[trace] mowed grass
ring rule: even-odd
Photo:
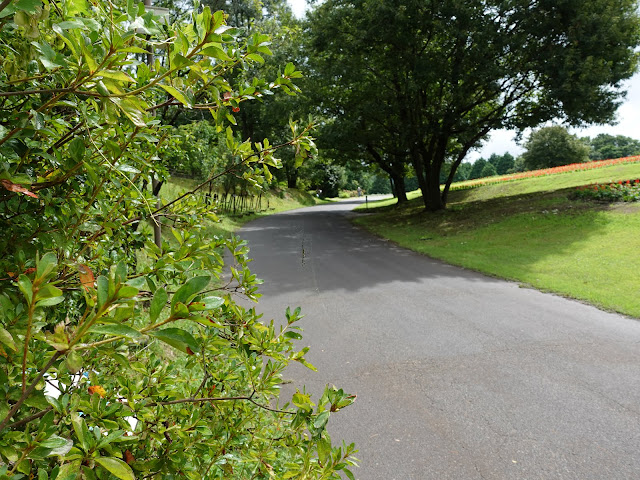
[[[525,179],[451,192],[448,211],[429,213],[422,208],[422,200],[417,192],[406,207],[369,205],[369,212],[379,212],[357,218],[356,222],[377,234],[413,250],[447,262],[588,302],[602,308],[640,318],[640,203],[603,204],[569,200],[568,195],[574,187],[587,184],[640,178],[640,164],[627,164],[592,170]]]

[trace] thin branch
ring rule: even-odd
[[[0,4],[0,12],[6,8],[11,2],[11,0],[5,0],[1,3]]]
[[[252,399],[253,394],[250,396],[224,397],[191,398],[181,399],[169,401],[155,402],[145,405],[148,406],[165,406],[182,404],[193,403],[217,402],[222,401],[248,401],[261,408],[272,412],[290,415],[295,415],[296,412],[275,409],[261,404]]]
[[[23,392],[20,398],[7,414],[3,420],[0,424],[0,432],[4,429],[9,421],[13,416],[20,408],[24,402],[26,400],[36,387],[36,386],[43,377],[44,375],[60,356],[64,354],[62,353],[64,352],[56,351],[45,367],[40,371],[38,375],[33,381],[29,387]]]
[[[53,410],[53,407],[49,407],[44,410],[21,420],[8,425],[8,428],[13,428],[21,426],[31,422],[32,421],[40,418],[47,414],[49,412]]]
[[[51,94],[68,93],[73,91],[73,88],[61,88],[59,89],[48,89],[28,90],[18,91],[0,92],[0,97],[21,96],[25,95],[46,94]]]

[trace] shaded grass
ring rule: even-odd
[[[456,204],[505,196],[519,195],[529,193],[542,192],[580,186],[595,183],[608,183],[627,179],[640,178],[640,163],[633,164],[623,164],[606,167],[599,169],[562,173],[546,176],[506,181],[502,183],[481,186],[464,190],[454,190],[449,193],[448,202],[449,206]],[[396,198],[373,202],[369,202],[369,208],[396,206]],[[418,190],[406,193],[409,200],[421,199],[421,192]],[[463,185],[468,182],[452,183],[452,188]],[[355,210],[363,210],[365,206],[360,206]]]
[[[270,214],[328,202],[317,198],[306,192],[294,189],[272,189],[263,193],[263,203],[268,206],[264,211],[239,215],[219,214],[219,222],[210,222],[207,227],[207,232],[212,235],[229,236],[248,222]],[[161,189],[162,202],[166,203],[198,185],[197,181],[173,176]]]
[[[448,211],[431,213],[423,211],[421,198],[416,198],[403,207],[383,206],[377,209],[379,213],[363,216],[355,221],[378,235],[388,238],[407,248],[464,267],[589,302],[600,307],[640,318],[640,258],[637,254],[640,244],[640,204],[601,204],[568,199],[570,188],[588,183],[616,181],[640,176],[640,165],[632,164],[551,176],[525,179],[468,190],[452,192]]]

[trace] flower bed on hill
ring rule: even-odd
[[[606,202],[632,202],[640,200],[640,179],[634,179],[612,183],[596,184],[579,187],[571,193],[570,198],[575,199],[592,200]]]
[[[463,182],[457,185],[452,185],[450,191],[469,189],[484,185],[488,185],[527,178],[531,178],[579,171],[597,169],[620,164],[636,163],[640,162],[640,155],[628,157],[580,163],[576,163],[557,167],[517,173],[496,177],[489,177]]]

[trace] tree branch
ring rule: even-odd
[[[47,414],[49,412],[53,410],[53,407],[48,407],[48,408],[28,417],[25,418],[19,421],[13,423],[7,426],[9,427],[6,428],[13,428],[21,426],[31,422],[32,421],[40,418]]]
[[[218,401],[248,401],[261,408],[272,412],[290,415],[295,415],[296,412],[275,409],[259,403],[252,398],[255,392],[250,396],[222,397],[192,398],[194,397],[169,401],[154,402],[145,406],[165,406],[192,403],[220,402]]]
[[[6,8],[11,2],[11,0],[5,0],[0,3],[0,12]]]
[[[24,402],[29,396],[33,391],[38,383],[53,364],[64,352],[56,351],[45,367],[39,372],[38,376],[34,379],[30,385],[22,394],[18,401],[11,409],[0,424],[0,431],[4,430],[4,429],[9,421],[13,416],[20,408]]]

